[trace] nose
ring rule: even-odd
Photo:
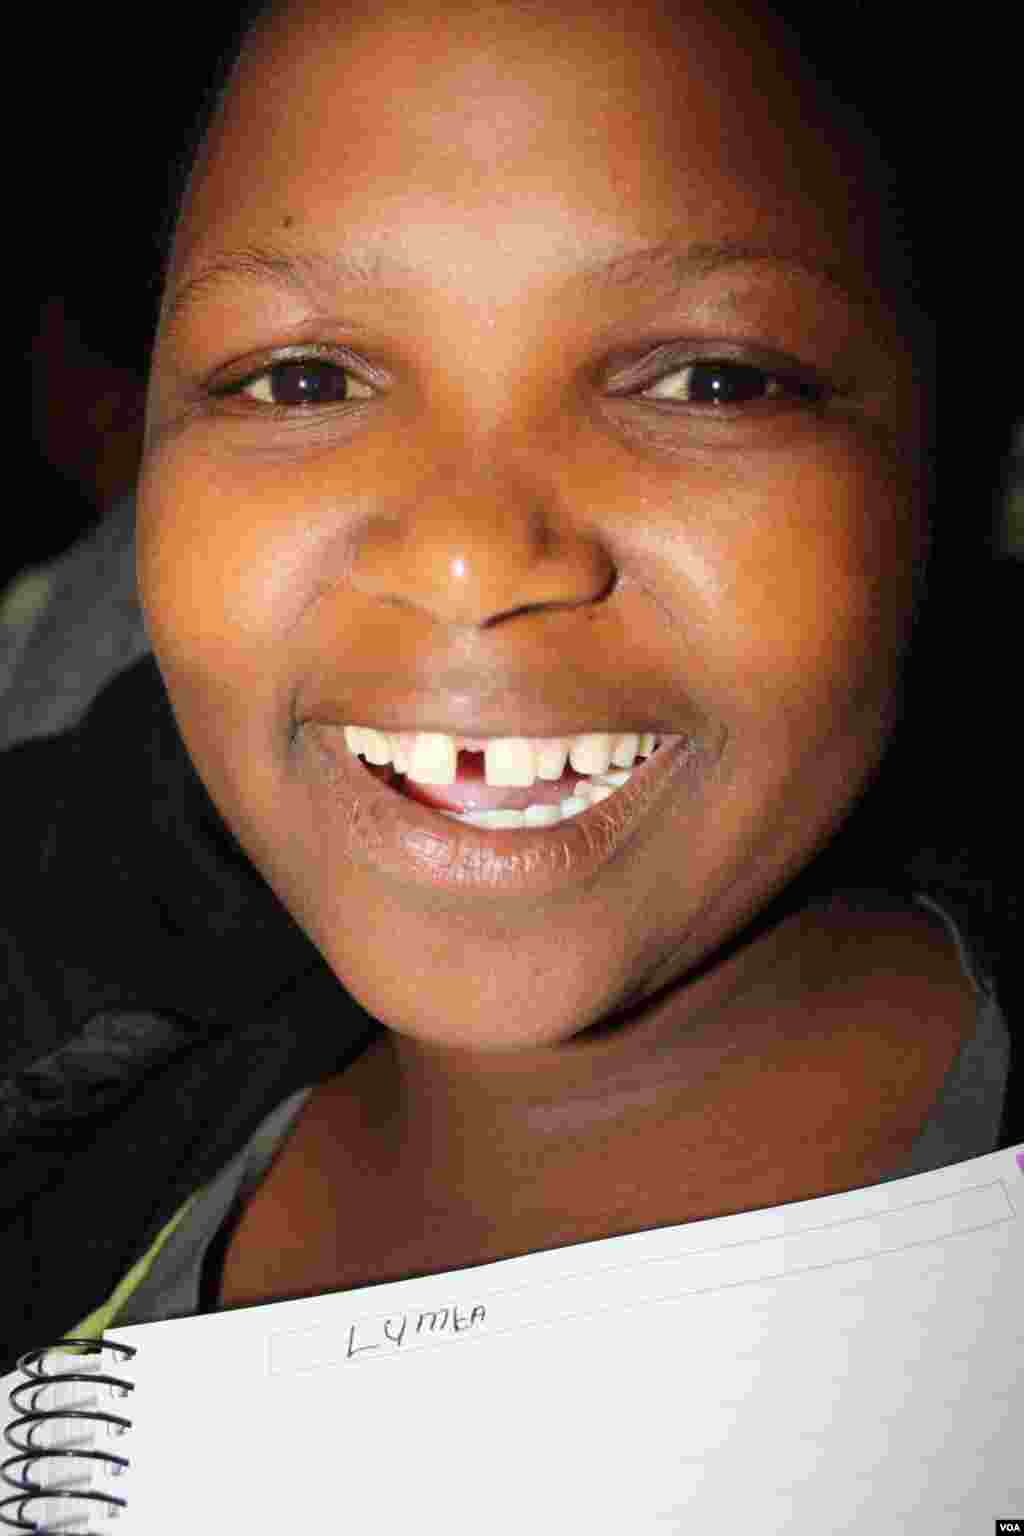
[[[530,484],[520,472],[450,466],[440,469],[398,505],[371,515],[358,542],[351,571],[352,585],[365,596],[422,610],[442,624],[480,628],[526,608],[573,607],[598,601],[614,583],[615,565],[595,530],[584,528],[560,512],[556,496]]]

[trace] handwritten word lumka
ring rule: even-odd
[[[410,1343],[428,1336],[463,1333],[482,1323],[486,1317],[486,1308],[480,1303],[463,1312],[456,1306],[399,1314],[384,1318],[379,1326],[379,1335],[375,1337],[378,1325],[352,1324],[348,1331],[347,1359],[368,1351],[384,1349],[397,1350]]]

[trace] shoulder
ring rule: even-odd
[[[961,1049],[977,1030],[982,996],[965,968],[956,938],[939,916],[920,905],[882,890],[845,890],[803,914],[806,927],[806,980],[811,983],[812,1007],[806,1009],[807,1019],[827,1020],[831,1047],[852,1099],[860,1093],[866,1105],[888,1100],[909,1132],[919,1130],[939,1098],[943,1084]]]
[[[904,1165],[940,1099],[944,1083],[961,1049],[978,1029],[980,996],[962,963],[956,939],[938,916],[893,893],[875,889],[844,889],[791,913],[775,936],[775,990],[766,976],[756,989],[763,1007],[774,1005],[773,1064],[779,1086],[768,1132],[782,1141],[779,1156],[791,1178],[772,1199],[804,1198],[872,1183]]]
[[[811,911],[821,945],[819,952],[823,966],[831,959],[830,978],[841,990],[846,984],[855,994],[866,987],[872,995],[880,991],[890,998],[926,999],[971,1020],[976,1016],[980,994],[964,963],[958,941],[943,918],[924,905],[883,890],[858,888],[839,891]]]
[[[762,990],[769,986],[776,999],[792,1001],[799,1017],[820,1007],[864,1009],[864,1004],[875,1003],[885,1011],[926,1006],[971,1022],[976,1015],[981,996],[964,964],[956,937],[937,913],[893,891],[871,887],[846,887],[817,898],[789,913],[765,938],[753,973]]]

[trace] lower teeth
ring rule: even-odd
[[[588,783],[577,786],[580,792],[556,804],[531,805],[523,810],[495,809],[460,813],[445,811],[440,812],[451,819],[488,829],[510,829],[556,825],[572,818],[607,798],[630,779],[632,769],[597,775]]]

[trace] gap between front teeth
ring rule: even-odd
[[[602,775],[613,769],[631,769],[637,757],[650,756],[661,738],[655,733],[587,733],[573,737],[544,739],[496,738],[487,742],[485,749],[485,780],[490,787],[530,787],[538,778],[554,782],[563,776],[567,762],[577,774]],[[436,733],[384,733],[368,727],[346,726],[343,731],[348,749],[378,767],[392,762],[396,770],[423,784],[450,786],[455,782],[460,738]]]

